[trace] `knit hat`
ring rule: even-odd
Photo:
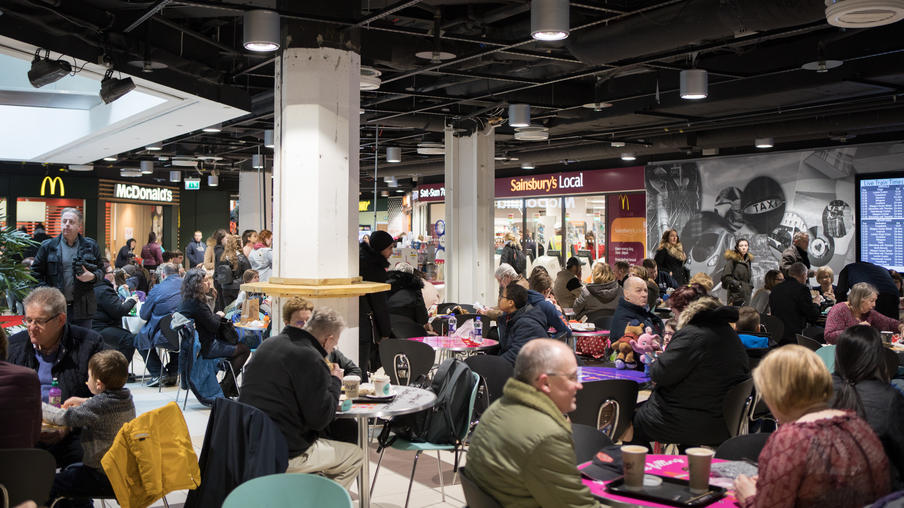
[[[396,242],[390,234],[382,230],[378,230],[371,235],[369,244],[374,251],[379,252],[390,246],[394,246]]]

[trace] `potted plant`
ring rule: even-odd
[[[30,269],[21,262],[23,253],[27,248],[38,244],[28,234],[17,230],[14,225],[4,228],[0,228],[0,290],[5,296],[0,302],[0,309],[5,309],[9,312],[16,312],[16,303],[22,300],[28,292],[38,281],[31,275]]]

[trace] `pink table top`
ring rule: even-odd
[[[484,338],[482,342],[478,344],[471,341],[466,341],[458,337],[451,338],[447,336],[427,336],[425,337],[414,337],[407,339],[424,343],[429,345],[435,349],[443,349],[455,351],[485,350],[498,345],[498,341]]]
[[[572,334],[577,337],[588,337],[609,336],[611,331],[607,330],[579,331],[578,331],[573,329]]]
[[[682,479],[688,479],[687,464],[687,457],[683,455],[659,455],[647,454],[645,472],[649,474]],[[644,500],[611,494],[604,489],[607,482],[598,481],[586,478],[582,478],[583,483],[589,488],[592,494],[599,497],[639,506],[658,507],[666,507],[670,506]],[[733,490],[733,483],[730,479],[710,477],[710,484],[729,489],[724,497],[708,506],[717,507],[737,507],[736,500]],[[586,463],[579,466],[579,470],[590,463]],[[722,459],[713,459],[713,462],[722,462]]]

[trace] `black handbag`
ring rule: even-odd
[[[219,339],[220,340],[230,345],[234,345],[238,344],[239,340],[238,332],[235,329],[230,321],[225,318],[221,318],[218,331]]]

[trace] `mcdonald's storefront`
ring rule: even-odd
[[[513,232],[525,248],[534,247],[533,257],[546,256],[557,257],[562,266],[571,255],[583,258],[587,264],[585,273],[589,275],[589,269],[595,261],[613,263],[622,259],[636,265],[645,257],[646,245],[644,169],[640,166],[619,168],[499,178],[495,180],[494,230],[497,253],[504,245],[504,235]]]

